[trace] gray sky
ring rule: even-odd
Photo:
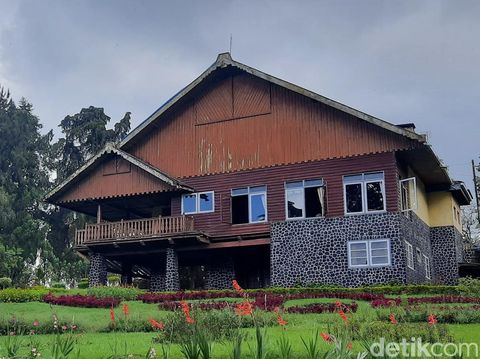
[[[464,180],[471,189],[470,159],[480,156],[480,1],[225,1],[18,1],[0,0],[0,84],[10,89],[15,99],[24,96],[32,103],[46,130],[53,129],[58,133],[58,124],[68,114],[73,114],[90,105],[103,107],[115,122],[127,111],[132,111],[134,128],[164,102],[213,63],[218,53],[228,51],[230,34],[234,34],[232,53],[234,59],[394,123],[416,122],[418,132],[426,132],[435,150],[448,165],[452,176]]]

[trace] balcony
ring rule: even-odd
[[[192,232],[194,231],[194,222],[193,217],[181,216],[172,216],[170,217],[160,217],[130,220],[124,220],[117,222],[105,222],[93,224],[87,224],[84,229],[76,230],[75,239],[75,247],[83,247],[88,244],[99,242],[130,240],[154,238],[177,234]]]

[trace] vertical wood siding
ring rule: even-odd
[[[69,190],[56,199],[57,203],[79,200],[114,197],[115,196],[123,196],[168,190],[168,186],[164,184],[158,179],[141,169],[133,165],[117,156],[107,160],[99,165],[79,181],[69,187]]]
[[[269,232],[270,224],[250,224],[230,225],[230,190],[236,188],[259,185],[267,185],[268,222],[285,221],[285,194],[284,185],[285,181],[322,178],[326,181],[327,191],[327,217],[344,216],[343,176],[375,171],[384,171],[387,211],[393,212],[398,210],[398,174],[395,157],[393,152],[319,161],[228,173],[185,178],[184,182],[193,187],[198,191],[215,191],[215,212],[195,215],[195,228],[214,236],[233,236]],[[181,198],[177,197],[172,200],[172,215],[181,215]]]
[[[325,105],[247,74],[239,74],[207,83],[196,94],[178,104],[174,110],[160,118],[143,139],[126,150],[174,176],[180,177],[219,173],[227,171],[258,168],[275,165],[342,157],[410,148],[414,146],[414,142]]]

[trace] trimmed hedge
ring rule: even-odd
[[[33,287],[35,288],[24,289],[12,288],[8,288],[0,291],[0,302],[9,302],[16,303],[37,301],[41,301],[44,296],[50,293],[65,293],[66,290],[55,288]]]

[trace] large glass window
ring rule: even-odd
[[[352,241],[348,242],[348,249],[349,267],[366,267],[385,266],[390,265],[391,261],[390,256],[390,244],[388,239],[383,239],[379,240],[359,241]]]
[[[255,187],[250,187],[231,190],[232,218],[232,223],[235,224],[250,223],[267,222],[266,186],[259,186]]]
[[[324,216],[325,212],[325,189],[323,180],[303,180],[305,181],[292,182],[288,182],[285,184],[286,210],[286,215],[287,219],[303,218],[307,218]]]
[[[343,177],[344,189],[345,213],[350,214],[370,212],[377,212],[385,210],[385,200],[384,177],[383,171],[382,172],[374,173],[346,176]]]
[[[214,212],[214,192],[212,191],[210,192],[204,192],[188,194],[182,196],[182,214],[189,214]]]

